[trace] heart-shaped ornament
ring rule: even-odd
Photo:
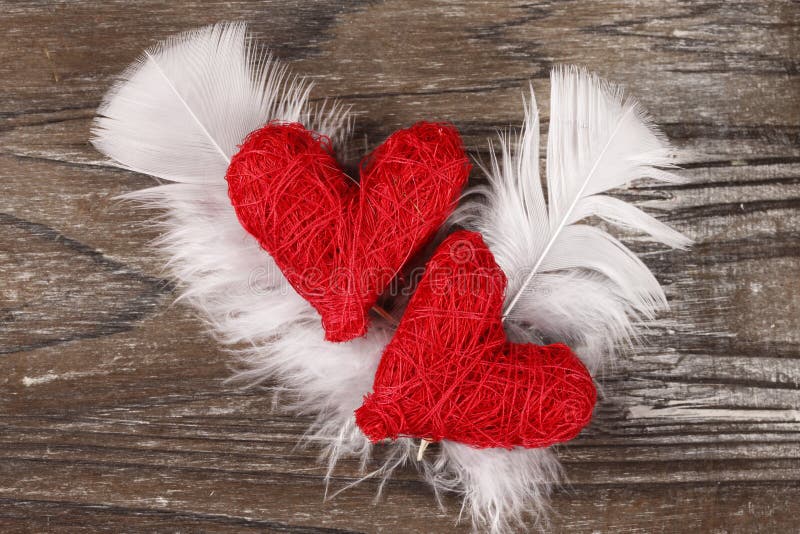
[[[591,375],[569,348],[562,344],[544,346],[511,343],[506,339],[501,317],[507,279],[480,235],[473,232],[460,231],[449,236],[434,253],[392,340],[385,350],[377,371],[372,392],[356,412],[356,423],[373,442],[387,438],[412,437],[435,441],[446,439],[479,447],[545,447],[574,438],[591,418],[596,399],[596,391]]]
[[[430,239],[451,212],[468,177],[470,165],[457,130],[449,124],[420,122],[407,129],[396,132],[360,163],[360,185],[345,174],[337,164],[329,139],[294,123],[271,123],[249,135],[231,161],[227,174],[230,198],[241,223],[271,255],[289,282],[319,312],[328,341],[344,341],[363,335],[367,328],[370,308],[407,261]]]

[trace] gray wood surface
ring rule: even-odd
[[[0,8],[0,440],[0,532],[87,531],[466,532],[467,525],[453,526],[459,508],[452,499],[443,513],[411,469],[399,474],[376,505],[371,501],[377,486],[369,481],[324,503],[323,470],[315,465],[316,450],[293,448],[306,423],[274,408],[269,390],[240,390],[225,384],[229,361],[188,308],[172,304],[175,294],[147,242],[156,236],[146,222],[154,215],[113,200],[114,195],[152,185],[152,179],[108,166],[86,141],[94,110],[115,76],[147,46],[174,32],[221,20],[242,19],[296,71],[316,80],[315,98],[337,97],[354,107],[357,137],[372,146],[395,129],[421,119],[452,120],[462,131],[473,154],[487,154],[486,137],[521,118],[521,92],[531,78],[547,121],[547,73],[553,63],[577,63],[623,84],[642,101],[675,144],[697,153],[685,172],[692,184],[634,190],[633,199],[667,201],[663,217],[698,241],[693,251],[677,253],[642,252],[668,290],[673,309],[654,329],[649,346],[607,373],[605,397],[589,430],[560,452],[572,485],[554,495],[554,530],[565,532],[797,532],[800,486],[800,8],[792,1],[465,2],[395,1],[339,4],[335,2],[3,2]],[[333,483],[338,488],[357,475],[357,465],[342,464]]]

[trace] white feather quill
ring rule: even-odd
[[[634,206],[604,193],[643,178],[674,182],[682,179],[666,171],[677,163],[676,154],[633,98],[624,98],[621,89],[575,67],[554,68],[551,77],[551,105],[547,160],[547,202],[539,178],[539,120],[532,89],[530,105],[526,105],[524,126],[518,137],[502,136],[499,159],[493,153],[487,173],[488,183],[466,192],[476,196],[461,206],[451,221],[481,232],[509,280],[504,313],[508,328],[532,327],[539,337],[561,341],[583,349],[580,355],[593,372],[618,345],[636,339],[640,321],[653,318],[658,310],[666,308],[666,296],[647,266],[617,239],[599,227],[584,222],[592,216],[670,247],[685,248],[690,242],[688,238]]]
[[[539,119],[532,88],[530,102],[525,107],[525,120],[519,136],[501,135],[499,157],[493,153],[486,173],[489,182],[465,193],[470,199],[455,212],[451,222],[480,232],[509,280],[503,317],[510,335],[520,341],[559,341],[571,345],[593,373],[620,348],[637,340],[645,323],[667,304],[664,292],[646,265],[616,238],[586,220],[593,217],[671,247],[687,247],[689,239],[630,204],[604,194],[643,178],[671,182],[682,180],[665,170],[677,164],[676,154],[633,98],[624,98],[620,88],[576,67],[559,67],[551,72],[551,103],[546,166],[547,202],[539,175]],[[503,532],[527,515],[542,519],[550,489],[558,478],[558,463],[551,451],[523,450],[484,450],[451,455],[455,471],[472,474],[465,493],[478,518],[491,513],[488,523],[494,532]]]

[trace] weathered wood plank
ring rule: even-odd
[[[372,503],[377,484],[368,481],[324,503],[324,472],[315,462],[316,450],[293,448],[308,421],[282,413],[271,389],[243,391],[224,383],[231,359],[208,337],[190,310],[172,303],[175,294],[148,242],[157,235],[146,223],[154,215],[113,200],[116,195],[152,184],[151,179],[110,167],[87,143],[93,111],[114,78],[146,46],[174,32],[221,20],[249,20],[255,33],[298,72],[315,79],[315,99],[338,97],[358,113],[351,159],[396,128],[422,118],[454,120],[475,155],[487,156],[486,138],[521,119],[521,93],[531,78],[547,125],[548,69],[557,63],[578,63],[624,85],[641,100],[674,143],[696,153],[684,172],[691,183],[667,187],[642,186],[624,195],[649,205],[698,242],[692,251],[673,254],[638,246],[666,287],[673,309],[654,327],[649,346],[607,370],[605,395],[594,423],[576,442],[559,450],[572,486],[555,494],[553,530],[574,532],[795,531],[800,472],[800,7],[789,1],[488,3],[464,2],[196,2],[16,2],[4,4],[0,32],[0,362],[0,530],[10,531],[170,530],[328,532],[423,532],[452,530],[458,503],[446,499],[444,513],[411,468],[399,473],[377,505]],[[358,465],[346,462],[337,469],[332,491],[359,477]]]

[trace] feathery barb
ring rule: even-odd
[[[230,160],[247,134],[271,120],[301,121],[336,140],[348,133],[346,112],[335,105],[325,113],[315,114],[307,105],[310,85],[299,79],[287,75],[286,69],[249,40],[244,23],[230,23],[213,25],[174,36],[149,49],[123,73],[120,80],[108,93],[99,109],[92,133],[95,147],[126,168],[175,182],[192,183],[222,183]]]
[[[531,329],[541,337],[573,344],[592,370],[619,345],[637,338],[637,324],[666,306],[666,296],[654,276],[637,256],[609,233],[585,221],[592,216],[670,247],[685,248],[690,242],[686,237],[636,207],[604,193],[643,178],[669,182],[681,181],[667,170],[677,162],[674,152],[634,98],[625,98],[620,88],[576,67],[557,67],[551,73],[551,105],[546,167],[547,201],[539,177],[539,118],[532,89],[530,103],[526,103],[524,127],[517,137],[508,134],[501,137],[499,157],[493,156],[486,170],[489,183],[472,190],[480,196],[462,206],[453,221],[482,233],[509,280],[504,315],[508,327]]]
[[[318,418],[306,439],[322,443],[332,467],[339,456],[354,455],[367,460],[372,446],[355,426],[353,413],[372,384],[372,378],[391,330],[383,324],[375,325],[366,337],[340,344],[325,343],[317,312],[291,288],[279,268],[253,237],[242,228],[230,201],[225,177],[229,159],[248,134],[271,120],[300,122],[340,143],[349,137],[348,112],[336,105],[312,109],[307,100],[309,87],[249,41],[244,24],[218,24],[169,38],[148,51],[129,67],[103,100],[93,132],[95,147],[124,167],[175,182],[128,193],[124,198],[135,200],[145,207],[164,212],[154,221],[163,231],[154,244],[164,258],[170,276],[178,282],[182,300],[198,310],[214,337],[238,356],[240,367],[234,379],[252,385],[271,378],[281,383],[282,406],[290,410],[316,413]],[[385,471],[390,472],[393,464],[387,461]]]

